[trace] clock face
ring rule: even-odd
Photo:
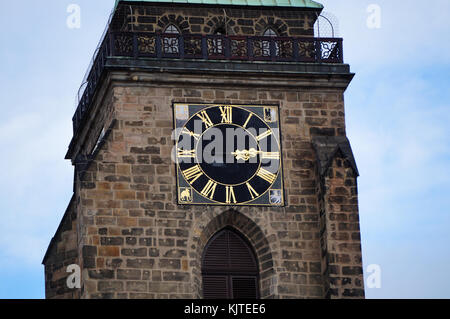
[[[253,106],[237,105],[174,104],[174,110],[176,134],[175,156],[177,173],[178,199],[178,204],[237,205],[257,205],[280,206],[284,205],[284,199],[282,179],[280,136],[278,106]]]

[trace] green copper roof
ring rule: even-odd
[[[323,5],[311,0],[130,0],[126,0],[126,2],[144,2],[167,3],[177,3],[200,4],[223,5],[230,5],[253,6],[263,6],[286,7],[311,8],[314,9],[322,9]],[[116,0],[116,8],[119,2],[123,2],[125,0]]]

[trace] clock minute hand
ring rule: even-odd
[[[257,151],[256,149],[252,148],[249,150],[245,150],[239,151],[241,150],[236,150],[236,152],[231,153],[232,155],[236,157],[237,160],[242,160],[247,161],[251,158],[256,157],[259,153],[260,155],[261,151]]]

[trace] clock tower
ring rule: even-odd
[[[344,62],[342,38],[314,38],[314,25],[324,6],[311,0],[237,1],[143,0],[137,1],[116,1],[112,15],[81,90],[78,107],[73,118],[73,136],[66,157],[75,167],[73,196],[44,257],[46,298],[364,298],[357,188],[358,172],[345,129],[344,92],[354,76]],[[69,288],[67,267],[78,265],[80,288]]]

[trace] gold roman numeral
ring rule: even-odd
[[[259,195],[249,183],[247,182],[246,184],[250,193],[250,194],[252,198],[253,199],[254,199],[259,196]]]
[[[197,165],[183,171],[183,173],[186,179],[190,184],[194,183],[197,179],[201,177],[203,174],[199,165]]]
[[[268,171],[263,168],[261,168],[257,174],[257,176],[258,176],[266,181],[271,184],[276,180],[276,175]]]
[[[237,203],[235,196],[233,187],[231,186],[226,186],[226,203],[228,204],[233,203]]]
[[[253,114],[250,113],[249,116],[243,126],[244,130],[246,128],[251,118],[252,118]]]
[[[214,196],[214,195],[217,185],[218,184],[211,180],[208,181],[208,182],[201,192],[202,195],[206,197],[208,197],[212,200]]]
[[[213,124],[209,116],[206,111],[203,111],[196,115],[204,122],[204,123],[207,129],[213,126]]]
[[[274,159],[279,160],[280,158],[280,152],[262,152],[262,158],[265,159]]]
[[[222,119],[221,123],[233,124],[232,123],[232,107],[230,106],[226,106],[224,107],[219,107],[221,112]]]
[[[272,135],[272,131],[270,130],[268,130],[266,131],[257,137],[256,138],[256,139],[258,142],[263,139],[271,135]]]
[[[196,150],[183,150],[179,148],[178,149],[178,157],[183,158],[195,158],[196,156]]]
[[[183,134],[186,134],[190,136],[196,138],[194,139],[199,140],[200,138],[200,134],[195,134],[197,133],[192,132],[185,127],[184,127],[182,131]]]

